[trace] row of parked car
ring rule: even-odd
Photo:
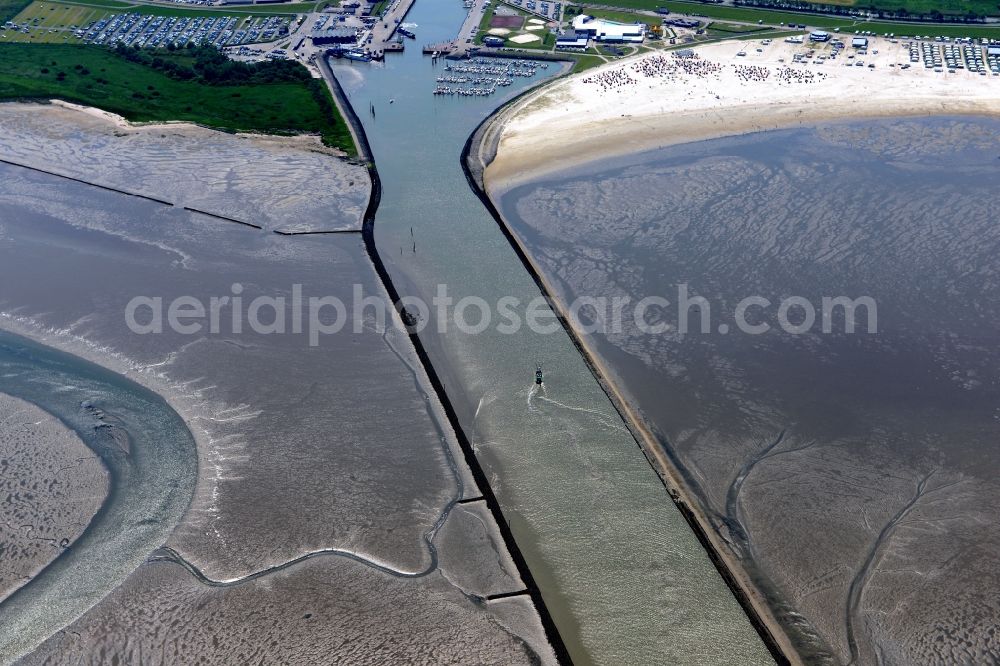
[[[206,17],[168,17],[128,13],[112,15],[80,28],[71,27],[75,36],[86,43],[111,45],[122,44],[141,47],[165,47],[169,45],[182,46],[189,43],[219,46],[263,41],[271,41],[288,32],[289,22],[288,17],[254,17],[237,29],[240,19],[232,16]]]

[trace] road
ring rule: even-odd
[[[455,49],[453,53],[457,55],[465,55],[469,47],[475,46],[473,42],[468,40],[472,40],[478,31],[479,25],[486,10],[486,4],[487,0],[475,0],[454,41]]]
[[[415,0],[394,0],[383,16],[382,20],[375,24],[371,32],[369,44],[365,45],[369,52],[373,53],[386,51],[386,43],[391,41],[399,24],[403,21],[413,4]]]

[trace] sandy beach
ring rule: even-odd
[[[849,45],[833,60],[831,44],[792,44],[779,40],[728,41],[694,48],[694,57],[683,58],[670,51],[648,53],[565,78],[518,101],[503,113],[497,156],[486,172],[488,189],[496,193],[544,175],[592,161],[685,142],[758,131],[798,126],[831,119],[940,114],[1000,114],[1000,77],[958,69],[953,72],[925,68],[923,62],[911,63],[909,41],[870,36],[867,54],[860,54],[850,47],[850,35],[839,36]],[[930,42],[938,50],[944,45]]]

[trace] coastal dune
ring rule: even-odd
[[[872,37],[866,55],[849,48],[834,60],[830,45],[791,44],[780,41],[727,41],[695,48],[693,57],[683,58],[675,52],[654,52],[612,63],[564,79],[522,98],[503,112],[496,157],[486,171],[486,186],[494,195],[543,176],[594,161],[682,143],[758,131],[787,128],[842,118],[918,116],[941,114],[990,115],[1000,114],[1000,78],[959,69],[952,73],[925,68],[921,62],[911,64],[908,41]],[[815,48],[815,57],[803,57]]]

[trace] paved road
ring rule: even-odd
[[[474,38],[486,8],[485,4],[487,0],[475,0],[475,1],[459,31],[454,41],[456,49],[455,53],[460,54],[464,53],[468,48],[475,45],[471,42],[465,41]]]
[[[384,51],[386,43],[391,41],[400,22],[401,23],[413,4],[414,0],[394,0],[379,22],[373,27],[371,35],[371,43],[366,46],[370,52]]]

